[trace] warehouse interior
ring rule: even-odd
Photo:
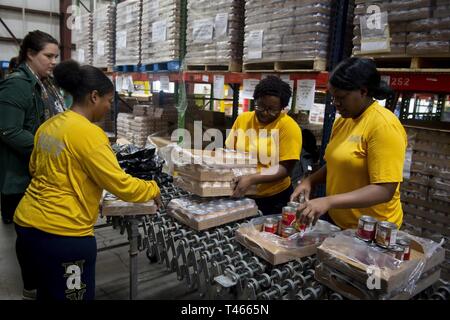
[[[116,166],[134,180],[152,181],[159,191],[151,199],[128,201],[97,183],[102,192],[92,231],[96,242],[95,300],[450,300],[450,0],[39,0],[0,0],[0,101],[0,118],[10,119],[6,113],[8,80],[20,66],[13,67],[11,58],[18,56],[27,34],[37,29],[57,40],[58,48],[56,66],[70,60],[102,71],[114,88],[111,105],[102,118],[91,122],[106,135]],[[288,116],[291,127],[287,149],[301,148],[295,157],[278,159],[283,169],[287,160],[293,162],[284,176],[283,203],[273,215],[278,199],[271,193],[262,207],[261,184],[261,157],[229,147],[230,136],[251,114],[260,128],[265,128],[257,112],[270,116],[272,111],[257,95],[264,81],[278,83],[274,94],[280,103],[274,122]],[[340,184],[328,177],[344,177],[345,183],[359,179],[347,163],[331,166],[331,148],[338,148],[339,129],[357,126],[361,115],[350,117],[337,108],[355,94],[370,96],[390,128],[369,119],[362,132],[351,131],[342,144],[357,143],[365,150],[351,150],[364,164],[364,178],[371,187],[395,183],[389,198],[369,205],[330,207],[313,221],[304,223],[306,208],[313,213],[315,200],[333,197],[332,187]],[[6,195],[20,193],[6,188],[10,163],[0,157],[0,191],[2,195],[0,233],[0,300],[28,300],[16,249],[17,225],[51,233],[53,220],[40,229],[24,218],[4,219]],[[391,90],[382,99],[356,87],[340,89],[337,85],[338,70],[350,58],[372,61],[379,89],[384,82]],[[326,179],[295,199],[290,196],[315,179],[325,166]],[[66,113],[80,102],[60,87]],[[394,166],[400,178],[372,179],[373,166],[387,175]],[[375,163],[371,154],[373,137],[384,137],[372,148],[380,148]],[[17,152],[0,136],[0,152]],[[238,193],[243,177],[253,177],[251,186]],[[0,133],[7,135],[11,125],[0,119]],[[281,91],[283,84],[290,93],[284,106]],[[369,73],[365,71],[344,80],[350,82]],[[43,124],[32,133],[32,138],[47,127]],[[348,209],[345,222],[336,216]],[[37,139],[33,151],[32,162],[38,154]],[[382,206],[396,200],[395,219],[392,206]],[[31,164],[29,180],[36,179]],[[295,131],[300,145],[291,141]],[[32,184],[20,194],[29,195]],[[18,205],[26,215],[23,199]],[[378,128],[389,128],[384,136]],[[79,141],[90,141],[86,134]],[[249,145],[258,138],[250,136]]]

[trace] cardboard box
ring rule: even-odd
[[[179,177],[174,180],[174,184],[182,189],[186,191],[194,194],[201,197],[210,197],[231,196],[234,190],[234,186],[229,182],[212,181],[209,183],[213,184],[218,182],[223,184],[219,187],[209,186],[204,185],[205,182],[199,182],[194,180],[186,179]],[[258,192],[256,186],[252,186],[245,195],[254,195]],[[224,185],[227,184],[227,186]]]
[[[200,231],[216,227],[236,221],[255,216],[258,214],[258,209],[255,202],[252,206],[247,204],[231,209],[217,209],[217,211],[202,215],[193,215],[184,207],[175,201],[171,201],[167,207],[167,214],[180,222],[198,231]]]
[[[319,244],[310,244],[298,249],[291,249],[282,247],[254,232],[254,228],[259,231],[261,231],[263,226],[261,223],[260,225],[250,226],[243,226],[238,229],[235,234],[236,236],[236,240],[248,249],[271,264],[276,265],[282,264],[290,261],[316,254],[316,250]]]
[[[412,240],[410,247],[411,249],[410,260],[402,262],[397,268],[392,268],[386,265],[379,268],[381,271],[379,275],[381,289],[375,290],[378,297],[396,295],[403,286],[410,282],[410,277],[421,259],[425,259],[425,264],[422,272],[424,273],[440,265],[445,259],[445,250],[441,247],[437,248],[430,258],[426,258],[422,245],[416,241]],[[361,291],[368,289],[366,285],[370,275],[369,268],[374,267],[369,264],[363,263],[364,257],[357,259],[350,259],[344,252],[353,248],[348,248],[344,243],[339,248],[328,238],[317,250],[317,257],[320,262],[331,269],[341,273],[350,279],[354,286]],[[369,255],[369,246],[365,254]]]
[[[125,202],[121,200],[108,200],[104,199],[102,202],[101,214],[104,216],[126,216],[149,215],[156,214],[157,210],[157,206],[153,200],[145,203],[133,203]]]
[[[258,169],[254,168],[235,168],[209,169],[205,168],[200,165],[192,164],[183,166],[175,165],[175,170],[176,174],[182,177],[186,177],[198,181],[203,182],[208,181],[231,182],[234,177],[238,174],[246,175],[256,173]]]

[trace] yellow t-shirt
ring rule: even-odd
[[[330,140],[325,153],[325,157],[327,169],[326,186],[326,195],[335,195],[353,191],[370,184],[399,182],[403,181],[403,166],[407,141],[407,137],[404,129],[397,117],[389,110],[380,106],[378,102],[374,102],[365,112],[356,119],[348,118],[340,118],[335,121]],[[342,228],[356,228],[360,215],[368,215],[383,221],[387,220],[396,224],[400,227],[403,219],[403,213],[400,198],[399,185],[390,201],[367,208],[353,209],[332,209],[329,213],[334,222]]]
[[[99,205],[103,188],[125,201],[132,202],[146,202],[157,196],[160,192],[156,182],[137,179],[124,172],[120,167],[110,146],[109,141],[103,130],[78,113],[69,110],[46,121],[38,130],[35,137],[35,146],[32,153],[29,167],[32,178],[31,182],[15,213],[14,222],[24,227],[33,227],[49,233],[66,236],[88,236],[94,234],[93,229],[99,215]]]
[[[276,173],[277,169],[276,165],[281,161],[292,160],[299,160],[302,146],[302,136],[300,128],[296,122],[289,116],[283,113],[274,121],[269,124],[260,124],[254,111],[241,114],[236,120],[227,138],[226,143],[227,148],[250,153],[257,156],[258,162],[258,170],[270,174]],[[287,189],[292,182],[289,176],[281,180],[269,183],[265,183],[257,185],[257,197],[268,197],[279,193]]]

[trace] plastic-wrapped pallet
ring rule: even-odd
[[[116,65],[136,65],[140,63],[140,53],[141,49],[140,45],[141,29],[141,0],[129,0],[120,3],[117,5],[116,26]]]
[[[178,60],[180,55],[180,25],[181,19],[180,14],[181,4],[180,0],[151,0],[143,2],[142,21],[142,51],[141,64],[148,64]]]
[[[114,64],[115,36],[115,5],[109,4],[96,9],[93,14],[93,66],[101,68],[112,67]]]
[[[134,118],[133,114],[127,113],[119,113],[117,117],[117,136],[120,138],[125,138],[131,141],[132,139],[132,131],[131,133],[132,123]]]
[[[74,25],[72,31],[72,42],[76,45],[76,50],[73,54],[72,58],[82,64],[87,64],[92,65],[93,61],[93,44],[92,21],[92,16],[89,12],[88,14],[78,16],[75,18]]]
[[[208,64],[225,65],[230,67],[231,71],[238,71],[242,62],[244,29],[244,20],[245,0],[221,0],[217,1],[201,0],[188,0],[188,7],[187,36],[187,50],[185,59],[187,64]]]
[[[293,0],[273,0],[269,1],[261,0],[247,0],[245,4],[245,30],[244,53],[244,64],[250,62],[258,62],[305,59],[326,58],[328,49],[328,45],[330,18],[330,0],[307,0],[303,1]]]
[[[437,54],[442,53],[447,55],[450,51],[450,1],[443,0],[437,1],[424,0],[356,0],[354,24],[353,54],[361,54],[361,41],[360,18],[367,14],[368,5],[376,5],[380,8],[381,12],[387,12],[390,37],[390,50],[383,55],[389,54],[393,55],[404,54],[408,55]]]

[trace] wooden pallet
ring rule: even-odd
[[[245,72],[299,72],[299,71],[303,72],[308,71],[310,72],[325,71],[327,66],[326,60],[321,58],[317,58],[315,59],[299,59],[291,60],[252,62],[244,63],[243,68],[244,73]]]
[[[371,54],[354,54],[354,56],[359,57],[372,58],[376,63],[379,71],[387,71],[410,72],[450,72],[450,52],[449,54],[429,55],[420,56],[404,55]]]
[[[227,64],[219,64],[221,63],[215,64],[216,63],[197,64],[193,63],[186,66],[187,71],[205,71],[216,72],[220,71],[227,72],[241,72],[242,70],[242,63],[234,61],[231,61]]]

